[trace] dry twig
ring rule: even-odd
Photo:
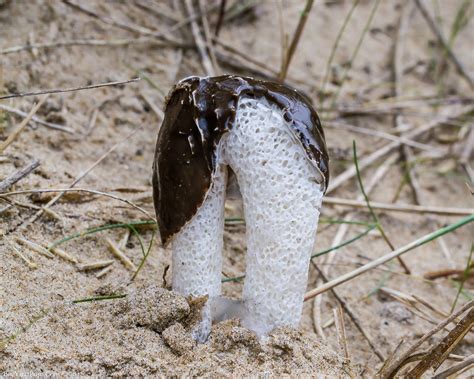
[[[382,256],[361,267],[339,277],[315,289],[308,291],[305,295],[305,301],[306,301],[314,297],[354,278],[399,256],[440,236],[451,232],[474,221],[474,214],[471,215],[455,223],[428,234],[396,250]]]
[[[84,90],[94,89],[103,87],[124,85],[125,84],[138,82],[141,78],[134,78],[129,80],[123,81],[118,81],[102,83],[95,84],[86,86],[72,87],[73,88],[55,89],[43,90],[32,92],[19,93],[0,96],[0,100],[8,99],[13,98],[31,96],[35,96],[45,94],[63,93]]]
[[[333,309],[333,313],[335,322],[337,338],[338,340],[339,348],[343,356],[347,359],[349,358],[346,335],[344,323],[344,316],[342,311],[342,307],[340,305]]]
[[[124,265],[126,267],[132,271],[136,271],[137,267],[134,264],[119,248],[113,241],[108,238],[104,238],[110,250],[116,258],[118,258]]]
[[[17,128],[13,130],[7,138],[6,140],[1,143],[0,144],[0,153],[2,153],[17,137],[30,121],[35,113],[37,112],[44,102],[48,96],[44,96],[31,110],[28,114],[23,120]],[[1,101],[1,96],[0,99]]]
[[[340,296],[335,288],[329,289],[354,324],[381,362],[385,361],[385,358],[381,351],[376,346],[362,326],[362,324],[349,304]],[[329,281],[325,275],[313,261],[311,261],[312,265],[318,272],[321,277],[322,277],[323,281],[327,283]],[[305,297],[305,301],[307,300]]]
[[[470,366],[474,365],[474,354],[467,357],[462,361],[459,363],[454,365],[448,369],[440,373],[433,377],[433,379],[446,379],[450,377],[456,373]]]
[[[422,344],[449,324],[458,317],[468,310],[470,310],[474,305],[474,301],[470,301],[462,307],[456,312],[452,314],[433,328],[396,358],[379,373],[380,377],[385,378],[393,378],[396,373],[403,364]]]
[[[48,122],[35,116],[33,116],[30,121],[44,126],[54,130],[58,130],[64,132],[72,134],[74,133],[74,130],[65,126],[58,124]],[[5,104],[0,104],[0,109],[9,113],[15,114],[15,115],[23,117],[27,117],[28,114],[18,109],[4,105]]]
[[[474,214],[474,209],[464,208],[439,207],[431,206],[422,206],[406,204],[391,204],[387,203],[371,202],[371,207],[374,209],[397,212],[418,213],[428,213],[449,216],[464,216]],[[358,208],[366,208],[366,204],[365,201],[330,197],[323,198],[323,203],[328,204],[335,205],[348,206]]]
[[[474,88],[474,82],[472,78],[454,53],[449,45],[443,36],[436,23],[431,16],[422,0],[415,0],[416,4],[429,26],[432,31],[435,35],[439,42],[443,47],[451,61],[452,61],[458,72],[468,83],[471,88]]]
[[[305,7],[302,13],[300,18],[294,35],[288,50],[281,69],[280,71],[279,78],[282,82],[285,80],[289,67],[297,46],[302,33],[309,14],[311,10],[314,0],[307,0]]]
[[[449,116],[441,116],[438,118],[407,133],[404,137],[410,139],[416,138],[430,130],[434,129],[434,128],[446,123],[453,119],[459,118],[472,110],[470,107],[466,113],[466,109],[461,110]],[[388,144],[359,160],[359,168],[362,170],[400,146],[402,142],[395,141]],[[356,172],[355,165],[352,166],[330,181],[327,192],[330,193],[340,186],[348,180],[356,176]]]
[[[216,75],[213,66],[206,49],[205,43],[201,34],[196,20],[191,20],[191,30],[201,58],[202,65],[206,74],[207,75],[212,76]],[[184,0],[185,5],[189,16],[194,12],[193,11],[191,0]]]
[[[73,192],[82,192],[89,193],[97,195],[104,196],[123,202],[127,204],[141,212],[145,215],[152,220],[156,219],[148,212],[144,209],[140,207],[128,200],[109,193],[103,192],[101,191],[82,188],[60,188],[58,189],[45,189],[25,190],[3,193],[0,194],[0,198],[5,198],[10,196],[26,194],[37,193],[51,193],[58,192],[62,193]],[[38,208],[40,209],[47,210],[44,208]]]
[[[413,378],[420,378],[428,369],[432,368],[435,372],[446,359],[451,352],[462,340],[474,325],[474,308],[472,308],[467,314],[440,342],[436,344],[424,358],[408,373],[408,377]]]
[[[21,169],[8,176],[8,177],[1,181],[0,182],[0,193],[5,191],[14,184],[21,180],[23,178],[30,174],[33,171],[40,165],[39,161],[35,159],[34,159],[30,163]]]

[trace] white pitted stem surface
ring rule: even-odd
[[[203,312],[203,320],[199,328],[195,329],[194,337],[199,340],[205,340],[210,331],[212,302],[218,301],[221,289],[221,280],[225,191],[227,178],[225,165],[229,165],[236,175],[243,198],[247,238],[246,275],[243,292],[243,309],[237,312],[241,318],[242,325],[262,336],[278,326],[298,326],[301,317],[304,293],[306,288],[310,256],[315,243],[319,212],[323,195],[321,187],[317,182],[319,175],[316,169],[308,160],[302,147],[292,135],[281,110],[264,99],[242,98],[239,102],[233,129],[223,137],[219,145],[217,159],[219,166],[213,179],[213,183],[205,201],[191,221],[182,228],[173,241],[173,290],[187,295],[200,296],[209,295],[209,301]]]

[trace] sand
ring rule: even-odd
[[[299,330],[277,330],[263,342],[233,320],[215,324],[208,343],[196,346],[188,331],[196,315],[196,302],[167,291],[172,269],[170,251],[160,247],[156,237],[149,257],[135,281],[131,282],[132,273],[109,252],[105,237],[120,244],[126,229],[111,229],[71,240],[59,246],[80,263],[75,264],[58,257],[48,259],[14,242],[17,236],[45,245],[90,228],[107,224],[146,220],[146,216],[124,203],[109,198],[82,193],[67,194],[51,208],[56,213],[44,215],[22,231],[20,226],[55,195],[39,194],[11,197],[20,204],[0,203],[0,375],[30,377],[34,375],[67,376],[193,376],[344,377],[350,375],[372,378],[383,363],[346,314],[345,321],[349,360],[341,357],[332,315],[339,302],[331,293],[324,294],[320,303],[306,302]],[[151,213],[151,167],[157,130],[161,121],[142,95],[160,109],[167,91],[178,78],[203,72],[197,53],[189,50],[138,44],[118,47],[72,46],[0,54],[0,93],[86,85],[113,80],[127,80],[140,74],[144,78],[137,84],[50,96],[37,115],[41,119],[67,125],[75,134],[59,132],[36,124],[25,129],[0,157],[0,180],[37,158],[42,166],[9,189],[65,188],[116,143],[123,141],[76,186],[110,192],[134,202]],[[443,312],[449,312],[458,288],[450,278],[423,280],[426,273],[449,268],[464,269],[470,249],[474,228],[470,225],[442,238],[444,245],[433,242],[406,254],[405,259],[413,274],[405,275],[396,260],[337,288],[338,294],[350,305],[362,327],[384,358],[389,357],[403,338],[406,347],[428,331],[442,317],[430,311],[427,318],[379,290],[382,286],[408,294],[415,294]],[[13,1],[0,1],[0,49],[37,42],[83,39],[116,39],[137,37],[134,33],[105,24],[76,11],[57,0]],[[389,107],[391,53],[402,1],[382,1],[338,99],[338,105]],[[334,41],[352,2],[344,1],[317,1],[314,6],[289,71],[290,83],[308,93],[320,86]],[[277,8],[270,2],[263,2],[241,19],[225,23],[219,38],[278,71],[280,63],[280,40]],[[439,87],[432,68],[441,53],[423,18],[415,10],[404,40],[403,62],[414,69],[404,74],[403,96],[414,98],[436,94]],[[472,196],[466,186],[466,173],[450,154],[441,160],[425,159],[416,164],[424,205],[472,208]],[[378,234],[371,234],[337,251],[330,263],[323,257],[314,260],[332,279],[390,251]],[[459,218],[420,214],[377,212],[389,238],[398,247]],[[334,178],[351,164],[354,138],[361,157],[387,144],[387,140],[326,127],[326,136],[331,158],[331,174]],[[83,3],[103,15],[162,31],[172,26],[174,21],[124,1],[89,1]],[[336,53],[328,93],[333,96],[374,2],[360,2]],[[245,273],[245,225],[226,225],[223,277],[237,277]],[[397,193],[405,174],[402,162],[396,162],[371,193],[372,201],[414,203],[411,189],[407,184]],[[464,139],[455,139],[462,127],[443,126],[419,140],[436,148],[446,148],[455,155],[465,147]],[[404,113],[404,122],[414,127],[429,122],[439,113],[456,111],[463,106],[458,103],[434,109],[418,102]],[[453,49],[469,72],[473,73],[472,45],[473,25],[472,21],[457,35]],[[472,97],[472,91],[449,63],[441,75],[447,95]],[[391,115],[342,117],[344,122],[390,133],[394,131]],[[303,6],[303,1],[283,1],[284,30],[291,35]],[[330,247],[339,225],[320,223],[316,251]],[[440,2],[445,36],[449,31],[461,1]],[[138,238],[132,234],[121,248],[137,267],[143,257]],[[0,111],[0,140],[4,140],[22,118]],[[113,259],[111,270],[98,278],[99,270],[81,271],[79,265]],[[356,181],[352,179],[331,195],[353,199],[360,194]],[[29,112],[35,99],[27,96],[0,103]],[[322,219],[342,219],[350,208],[324,206]],[[243,282],[231,281],[223,284],[224,295],[239,298]],[[471,355],[474,338],[470,333],[453,353],[463,356]],[[226,217],[242,217],[242,204],[236,199],[226,203]],[[114,294],[128,295],[124,298],[74,304],[74,300]],[[146,247],[153,237],[152,227],[137,227]],[[10,242],[38,267],[32,270],[13,251]],[[457,306],[472,296],[472,282],[467,281]],[[315,268],[310,266],[309,290],[320,284]],[[368,221],[368,213],[364,209],[351,212],[353,220]],[[364,231],[364,226],[350,225],[346,240]],[[366,183],[382,161],[362,173]],[[243,72],[222,64],[222,72]],[[324,336],[317,334],[316,324],[322,325]],[[435,345],[443,333],[427,342]],[[445,369],[455,362],[447,361],[439,370]],[[189,31],[175,37],[191,38]]]

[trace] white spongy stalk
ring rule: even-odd
[[[275,327],[284,326],[298,326],[301,316],[311,253],[315,244],[316,232],[323,193],[317,181],[318,173],[306,157],[303,148],[294,138],[281,110],[264,99],[242,98],[239,102],[234,127],[221,141],[222,159],[235,171],[243,199],[247,233],[247,265],[243,296],[246,311],[242,321],[243,325],[255,331],[260,335],[264,335]]]
[[[206,339],[210,332],[212,322],[210,309],[212,300],[220,294],[221,288],[222,255],[224,220],[224,206],[227,171],[225,167],[219,166],[214,175],[212,185],[205,200],[194,216],[176,235],[172,243],[172,261],[173,267],[172,284],[173,290],[186,296],[190,295],[196,297],[208,295],[210,300],[202,312],[202,321],[198,328],[193,332],[195,339],[202,341]]]

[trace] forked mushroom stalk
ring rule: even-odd
[[[232,76],[223,76],[214,78],[191,77],[179,82],[169,95],[164,122],[159,134],[154,165],[154,198],[162,241],[165,245],[172,240],[173,260],[173,289],[185,295],[201,296],[208,295],[209,301],[203,311],[203,321],[195,331],[195,338],[202,341],[209,334],[215,307],[220,302],[225,198],[228,166],[236,175],[242,195],[247,229],[247,264],[241,309],[237,311],[243,325],[263,335],[280,326],[297,326],[300,320],[311,252],[314,247],[321,203],[328,181],[328,160],[323,133],[318,117],[306,99],[294,90],[283,85]]]

